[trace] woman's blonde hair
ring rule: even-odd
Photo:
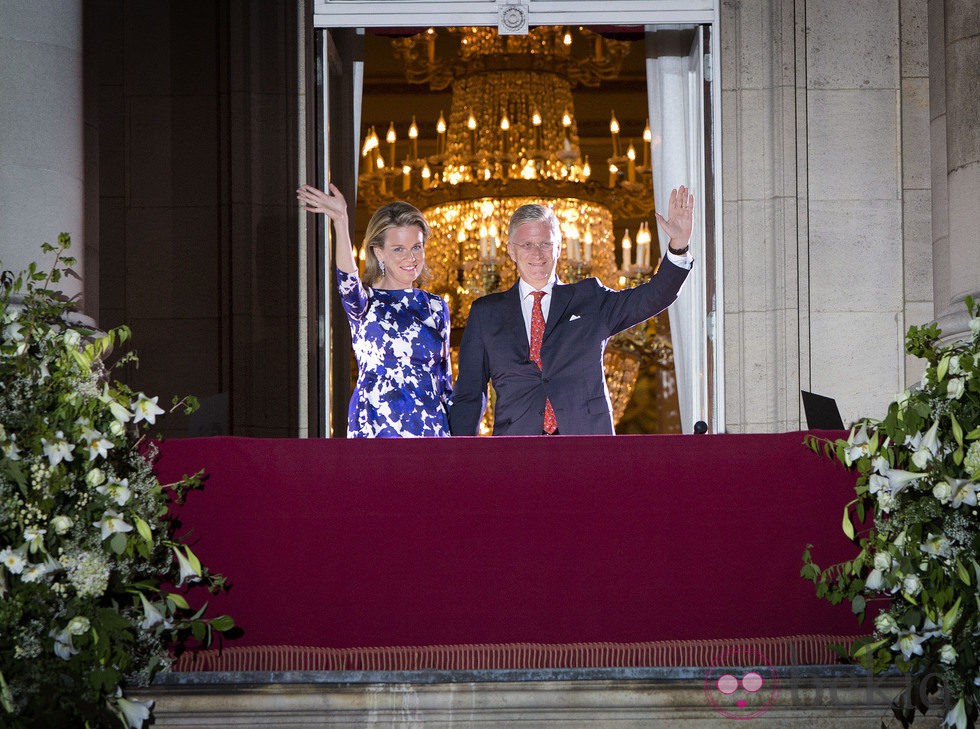
[[[379,261],[374,251],[375,247],[384,249],[386,234],[390,229],[416,225],[423,233],[423,245],[431,236],[431,229],[420,211],[409,203],[402,201],[395,201],[379,207],[369,221],[362,245],[366,247],[364,268],[362,277],[366,285],[373,286],[383,277]],[[425,283],[430,275],[428,267],[423,265],[416,283]]]

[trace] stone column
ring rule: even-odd
[[[933,219],[936,274],[936,317],[947,338],[957,338],[967,331],[967,316],[961,301],[968,295],[980,300],[980,121],[977,116],[977,100],[980,94],[980,8],[974,0],[933,0],[930,4],[930,82],[943,90],[944,99],[933,93],[933,101],[943,105],[933,112],[932,138],[934,154],[938,152],[939,159],[933,162],[934,183],[944,184],[946,195],[934,197]],[[941,234],[946,232],[945,251]],[[944,116],[945,124],[938,122]]]
[[[82,16],[82,3],[78,0],[3,0],[0,7],[0,183],[0,268],[17,272],[41,257],[41,242],[55,242],[60,231],[70,232],[78,263],[75,269],[81,275],[84,255]],[[81,280],[67,279],[61,287],[67,295],[81,292]]]

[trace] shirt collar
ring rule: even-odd
[[[539,290],[544,292],[546,296],[551,294],[553,288],[557,281],[557,276],[554,274],[546,285],[540,289],[535,289],[521,278],[519,278],[519,292],[522,301],[535,291]]]

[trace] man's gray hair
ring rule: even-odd
[[[559,222],[552,208],[544,205],[532,203],[520,206],[511,217],[508,227],[508,243],[519,225],[530,222],[543,222],[549,224],[554,240],[561,240],[561,234]]]

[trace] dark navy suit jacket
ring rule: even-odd
[[[546,397],[552,402],[561,434],[614,434],[612,410],[604,378],[603,353],[608,338],[659,313],[674,301],[689,271],[664,259],[652,280],[629,290],[617,291],[604,287],[596,278],[554,286],[542,344],[542,369],[530,360],[528,338],[521,307],[518,283],[506,291],[481,297],[473,303],[461,341],[459,356],[459,375],[455,383],[449,418],[452,435],[476,435],[486,404],[487,384],[492,381],[495,392],[494,435],[541,435]]]

